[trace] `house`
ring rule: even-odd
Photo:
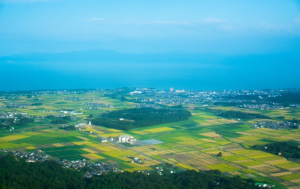
[[[271,185],[264,183],[256,182],[255,185],[262,188],[270,188],[275,187],[275,185]]]
[[[137,95],[142,94],[142,91],[134,91],[129,93],[131,95]]]
[[[91,124],[90,120],[88,123],[84,122],[76,124],[75,123],[75,127],[83,127],[88,125],[92,125]]]
[[[175,90],[175,93],[181,93],[185,92],[184,89],[182,90]]]
[[[128,135],[127,135],[122,135],[118,137],[117,140],[119,143],[132,142],[137,140],[132,136]]]

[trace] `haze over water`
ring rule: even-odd
[[[68,0],[0,0],[0,91],[13,90],[48,89],[93,88],[142,87],[154,87],[160,89],[167,89],[171,87],[188,90],[209,90],[288,88],[300,87],[300,79],[298,75],[300,68],[300,4],[298,0],[254,0],[250,2],[235,0],[224,1],[220,0],[213,0],[208,2],[170,0],[162,1],[122,1],[118,0],[111,2]]]
[[[300,87],[300,77],[298,76],[300,68],[299,61],[295,57],[289,60],[281,59],[275,59],[279,56],[271,55],[267,57],[256,56],[228,57],[215,60],[213,57],[218,55],[209,55],[210,58],[195,60],[184,60],[173,62],[134,62],[138,60],[127,62],[122,61],[118,62],[105,62],[99,61],[83,62],[53,61],[49,62],[45,61],[2,61],[0,73],[1,87],[2,90],[52,89],[92,88],[103,89],[107,88],[130,87],[154,87],[160,89],[166,89],[173,87],[177,89],[194,90],[218,90],[241,89],[293,88]],[[267,63],[266,59],[271,61]],[[196,55],[201,57],[203,55]]]

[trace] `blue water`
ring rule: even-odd
[[[96,63],[82,62],[78,63],[66,62],[0,62],[0,91],[17,90],[48,89],[99,88],[100,89],[124,87],[154,87],[160,89],[167,89],[173,86],[175,89],[196,90],[204,90],[253,89],[280,88],[289,88],[300,87],[300,78],[299,74],[300,66],[298,63],[288,63],[284,62],[275,64],[271,62],[254,62],[222,61],[224,62],[204,63],[142,63]]]

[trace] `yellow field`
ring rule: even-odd
[[[86,143],[82,142],[71,142],[77,145],[84,145]]]
[[[76,137],[84,140],[90,140],[86,138],[81,136],[78,136]]]
[[[145,132],[152,132],[150,133],[162,132],[175,130],[175,129],[168,127],[160,127],[162,128],[158,128],[143,130]]]
[[[95,126],[87,126],[83,129],[81,130],[86,131],[94,132],[98,134],[102,134],[103,132],[98,130],[95,128],[93,127]]]
[[[103,146],[98,144],[90,143],[88,144],[86,144],[86,145],[96,148],[105,152],[114,151],[119,151],[120,149],[110,146]]]
[[[96,154],[89,154],[89,155],[98,159],[105,159],[105,158]]]
[[[97,152],[87,148],[85,148],[81,149],[85,151],[93,154],[93,153],[97,153]]]
[[[127,150],[122,151],[120,150],[118,151],[114,151],[104,152],[104,154],[114,157],[120,157],[135,156],[139,154],[133,151]]]
[[[56,147],[60,147],[64,146],[64,145],[58,143],[52,144],[52,145]]]
[[[203,141],[207,142],[211,142],[216,143],[217,141],[206,139],[200,139]]]
[[[214,132],[209,132],[207,133],[200,133],[200,135],[207,136],[213,138],[220,138],[222,137],[218,134]]]
[[[106,137],[117,137],[121,135],[126,135],[126,133],[108,133],[104,134],[100,134],[101,136]]]
[[[143,135],[143,134],[147,134],[147,132],[141,131],[130,131],[133,133]]]
[[[192,167],[189,165],[182,163],[178,162],[176,165],[186,169],[189,169],[199,171],[199,170],[193,167]]]
[[[5,142],[7,142],[21,139],[29,137],[30,136],[22,135],[18,134],[20,135],[13,135],[2,137],[0,139],[0,143]]]
[[[225,164],[217,164],[215,165],[207,165],[208,168],[213,169],[217,169],[221,171],[222,172],[227,172],[234,171],[238,170],[238,169],[229,165]]]
[[[31,144],[25,143],[16,144],[10,143],[0,143],[0,149],[13,149],[26,147],[31,146]]]
[[[25,148],[27,149],[31,149],[29,150],[34,149],[36,148],[32,146],[31,146],[27,147]]]
[[[82,156],[91,160],[101,159],[105,159],[105,158],[96,154],[83,154],[80,156]]]
[[[108,131],[115,132],[123,132],[121,130],[113,129],[107,129]]]

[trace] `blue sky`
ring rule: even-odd
[[[137,0],[126,1],[122,0],[107,1],[89,0],[0,0],[0,56],[19,53],[38,52],[66,52],[79,50],[102,49],[115,50],[121,52],[133,53],[182,51],[187,52],[233,54],[260,54],[294,52],[300,52],[300,0],[253,0],[249,1],[243,0],[212,0],[208,1],[184,0],[153,0],[149,1]]]

